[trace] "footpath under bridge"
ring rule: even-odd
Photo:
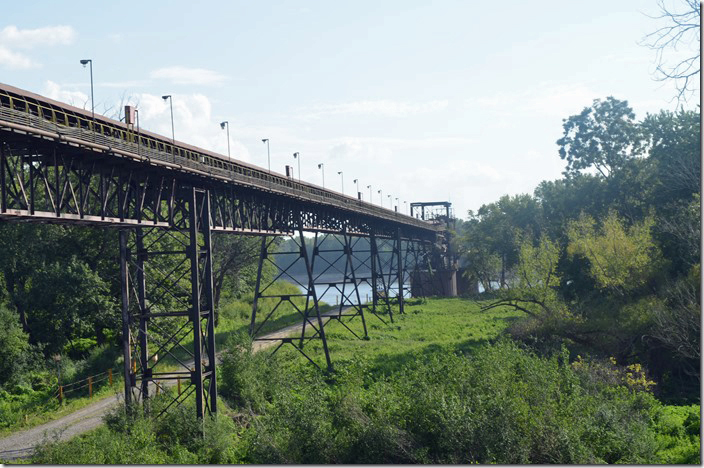
[[[169,380],[188,383],[187,391],[179,392],[172,403],[177,405],[195,392],[197,416],[217,411],[211,231],[223,231],[235,234],[263,236],[259,268],[267,260],[267,245],[273,236],[297,236],[301,250],[299,257],[305,263],[308,277],[306,300],[313,303],[302,312],[307,317],[310,309],[317,319],[316,337],[322,339],[328,366],[330,362],[315,291],[316,244],[310,261],[302,233],[315,233],[315,238],[337,234],[344,244],[340,250],[347,259],[343,283],[351,283],[353,289],[366,280],[375,287],[371,312],[375,314],[378,302],[377,285],[381,283],[387,305],[394,277],[400,306],[408,290],[409,264],[416,268],[428,262],[428,252],[443,239],[443,227],[270,171],[143,130],[137,126],[109,119],[11,86],[0,84],[0,221],[81,224],[119,228],[122,328],[126,404],[138,401],[148,404],[149,394]],[[158,357],[169,356],[181,365],[178,370],[162,371]],[[355,266],[365,262],[372,272],[367,279],[355,277]],[[369,239],[366,249],[354,249],[359,238]],[[355,313],[364,316],[359,294]],[[264,297],[259,279],[255,297]],[[256,315],[253,311],[251,332],[255,333]],[[288,340],[302,352],[303,338],[298,345]]]

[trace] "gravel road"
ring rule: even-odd
[[[33,452],[35,447],[46,440],[66,440],[97,427],[103,423],[103,417],[110,409],[124,402],[122,392],[100,400],[70,414],[50,422],[22,431],[14,433],[0,440],[0,460],[8,461],[19,458],[28,458]],[[282,338],[288,336],[302,328],[302,322],[265,335],[261,338]],[[253,351],[257,352],[278,344],[276,341],[256,341],[253,346]],[[329,316],[336,314],[336,310],[323,314],[325,321],[329,320]],[[317,327],[317,319],[314,323]]]

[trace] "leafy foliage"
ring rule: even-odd
[[[611,212],[602,222],[598,230],[595,220],[587,215],[569,224],[567,231],[569,242],[567,252],[571,255],[581,255],[590,261],[590,272],[599,286],[623,293],[629,290],[643,286],[658,265],[660,258],[658,250],[652,239],[651,230],[654,224],[654,219],[650,218],[626,228],[615,212]]]
[[[585,107],[580,114],[569,117],[563,122],[564,135],[556,142],[560,147],[559,154],[561,158],[567,161],[566,176],[574,176],[586,169],[594,169],[605,178],[612,177],[617,171],[625,166],[628,160],[642,153],[643,144],[639,128],[635,121],[635,115],[626,101],[621,101],[609,96],[604,100],[596,99],[591,107]]]

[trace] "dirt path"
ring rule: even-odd
[[[14,433],[0,440],[0,460],[10,460],[29,457],[33,452],[35,447],[45,440],[66,440],[97,427],[103,423],[103,416],[111,409],[124,401],[121,392],[105,398],[63,417],[23,431]],[[261,338],[282,338],[301,330],[303,323],[287,326],[280,330],[266,334]],[[255,352],[277,345],[277,341],[259,341],[254,343],[253,350]],[[323,315],[325,321],[329,320],[329,316],[337,314],[337,311],[330,311]],[[317,320],[308,322],[317,325]]]

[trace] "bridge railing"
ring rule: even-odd
[[[430,231],[437,231],[437,227],[427,222],[332,191],[320,188],[312,184],[301,182],[245,164],[224,159],[219,155],[185,145],[179,146],[148,132],[137,131],[122,123],[101,116],[94,121],[87,117],[52,105],[35,102],[5,93],[0,89],[0,120],[20,125],[28,130],[44,131],[68,142],[119,153],[124,156],[194,173],[228,182],[294,197],[304,200],[333,206]]]

